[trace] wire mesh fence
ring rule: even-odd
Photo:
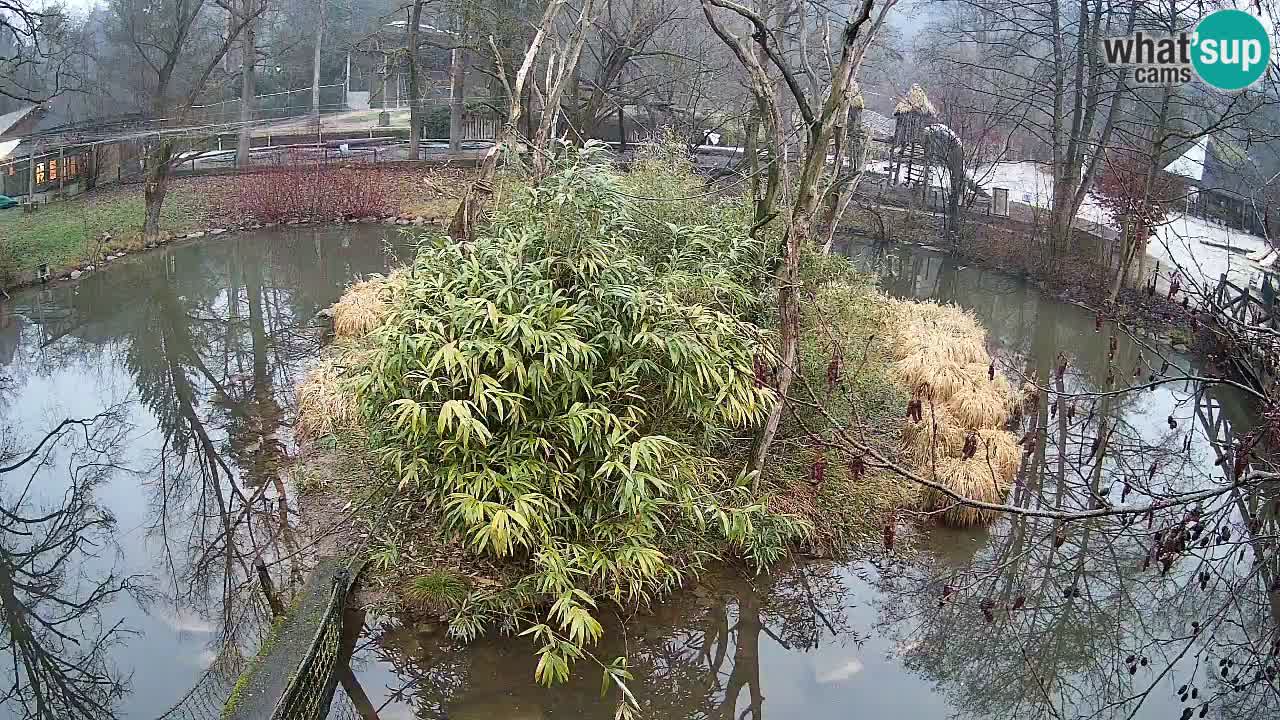
[[[271,720],[323,720],[328,716],[336,685],[342,646],[344,611],[351,576],[349,571],[341,570],[334,575],[330,600],[322,617],[311,645],[272,713]]]
[[[255,100],[252,116],[247,120],[258,121],[296,117],[317,110],[311,86],[254,96]],[[246,119],[242,117],[242,100],[238,98],[229,100],[192,107],[193,120],[206,125],[240,122]],[[346,109],[347,105],[345,84],[320,85],[318,110],[322,113]]]

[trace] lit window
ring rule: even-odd
[[[50,181],[58,179],[58,160],[51,160],[49,163],[49,169],[48,173]]]
[[[36,184],[41,184],[45,182],[45,163],[38,163],[36,166],[36,176],[35,180]]]
[[[76,155],[66,159],[64,170],[64,177],[75,177],[78,173],[78,163]]]

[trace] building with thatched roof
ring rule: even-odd
[[[925,128],[936,121],[937,111],[919,84],[913,84],[908,91],[895,105],[894,114],[895,121],[894,134],[890,150],[890,178],[892,182],[913,187],[927,184],[927,169],[924,133]]]
[[[937,111],[919,84],[913,84],[908,91],[898,102],[895,106],[894,113],[895,117],[906,115],[921,115],[931,119],[937,118]]]

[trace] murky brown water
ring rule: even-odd
[[[23,689],[0,700],[0,717],[156,717],[197,687],[176,717],[216,717],[221,684],[200,681],[208,672],[235,668],[259,641],[264,614],[250,574],[255,558],[264,558],[283,587],[305,573],[287,476],[291,388],[323,339],[312,319],[353,277],[386,267],[381,230],[357,228],[248,235],[178,247],[126,261],[71,286],[19,293],[0,315],[5,439],[13,450],[27,450],[62,420],[113,412],[46,445],[42,468],[0,474],[0,596],[4,649],[19,648],[0,659],[10,688],[40,677],[48,714],[37,713],[34,691]],[[1260,510],[1271,499],[1256,493],[1216,497],[1205,509],[1237,521],[1234,538],[1179,560],[1164,574],[1148,563],[1151,533],[1144,520],[1097,519],[1060,534],[1052,519],[1024,517],[982,532],[932,532],[918,557],[788,565],[766,576],[748,577],[726,571],[643,616],[612,619],[599,658],[632,657],[635,692],[646,718],[1044,717],[1177,718],[1189,707],[1193,716],[1259,718],[1280,716],[1268,647],[1280,618],[1280,593],[1266,592],[1279,572],[1273,560],[1276,517]],[[1186,382],[1134,394],[1081,399],[1071,420],[1042,404],[1039,424],[1050,429],[1010,502],[1040,510],[1085,508],[1118,500],[1126,480],[1141,494],[1211,486],[1222,473],[1205,429],[1222,419],[1216,435],[1248,426],[1249,410],[1239,397]],[[369,622],[332,717],[611,718],[616,698],[600,696],[599,675],[584,661],[574,682],[548,691],[533,684],[531,648],[523,639],[487,638],[466,648],[444,638],[437,626],[410,627],[388,618]],[[1160,365],[1156,351],[1120,336],[1114,362],[1107,363],[1110,327],[1095,333],[1093,315],[1010,280],[916,248],[858,248],[851,254],[879,271],[891,293],[959,302],[979,313],[1006,372],[1049,375],[1059,351],[1070,357],[1067,391],[1128,385],[1133,367]],[[1108,428],[1099,461],[1089,454],[1101,427]]]

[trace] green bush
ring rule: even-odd
[[[603,631],[595,616],[599,601],[642,605],[675,587],[710,558],[738,555],[761,567],[779,558],[807,526],[791,517],[771,512],[740,470],[747,440],[777,399],[757,378],[756,359],[769,353],[765,333],[742,316],[757,305],[760,247],[746,238],[741,209],[702,202],[703,211],[722,215],[715,226],[682,224],[690,217],[662,216],[676,206],[637,200],[613,173],[594,164],[590,150],[569,154],[562,168],[535,188],[519,189],[479,237],[465,246],[441,239],[423,244],[413,265],[392,281],[390,315],[371,337],[373,347],[353,385],[377,454],[400,485],[480,556],[513,562],[523,569],[521,579],[507,587],[473,591],[452,618],[451,633],[471,638],[494,624],[532,636],[539,645],[538,680],[549,683],[567,679],[569,667]]]

